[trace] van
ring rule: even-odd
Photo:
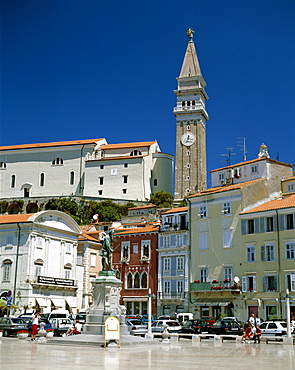
[[[183,322],[189,320],[193,320],[193,314],[191,313],[178,313],[177,316],[176,315],[178,321],[182,323]]]
[[[49,319],[56,318],[63,318],[65,319],[69,317],[69,311],[67,310],[53,310],[49,315],[48,319],[51,320]]]

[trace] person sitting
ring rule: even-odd
[[[72,334],[77,335],[77,334],[81,334],[82,326],[82,325],[79,320],[76,320],[76,323],[74,328]]]
[[[260,325],[256,325],[256,331],[253,337],[254,341],[254,343],[260,343],[260,338],[262,334],[261,330],[259,326]]]
[[[73,335],[73,332],[75,328],[74,324],[72,323],[65,334],[64,335],[64,336],[68,336]]]
[[[246,339],[249,344],[250,342],[252,331],[252,329],[250,325],[248,324],[249,325],[245,325],[244,332],[244,333],[242,337],[242,343],[245,343]]]

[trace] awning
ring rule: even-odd
[[[41,298],[37,297],[35,298],[37,302],[40,307],[46,307],[50,306],[50,300],[46,298]]]
[[[77,306],[77,298],[75,297],[65,297],[67,303],[69,307],[76,308]]]
[[[54,306],[60,308],[64,308],[65,306],[65,300],[62,298],[50,298]]]

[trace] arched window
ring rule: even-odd
[[[158,179],[156,177],[154,180],[154,186],[158,186]]]
[[[5,259],[3,262],[3,281],[10,281],[11,277],[12,261],[9,259]]]
[[[43,265],[44,263],[42,259],[38,259],[34,262],[35,274],[36,277],[44,275],[43,274]]]
[[[190,104],[190,101],[187,101],[187,105],[189,108]]]
[[[140,274],[137,272],[135,272],[134,277],[134,288],[140,288]]]
[[[65,279],[71,279],[72,277],[72,265],[69,263],[67,263],[64,267],[64,275]]]
[[[127,277],[127,288],[130,289],[132,288],[132,279],[133,281],[132,276],[131,272],[128,272]]]
[[[15,188],[16,180],[16,175],[12,175],[11,178],[11,188]]]
[[[74,171],[71,171],[70,174],[70,185],[74,185],[75,178],[75,174]]]
[[[43,187],[45,184],[45,175],[46,174],[42,173],[40,175],[40,187]]]
[[[147,273],[144,271],[141,276],[141,288],[147,288]]]
[[[131,152],[130,155],[131,156],[137,156],[142,155],[142,152],[138,150],[135,150]]]
[[[59,157],[57,157],[52,161],[52,165],[63,165],[63,159]]]
[[[192,101],[192,106],[195,106],[195,100]]]

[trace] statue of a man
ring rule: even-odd
[[[102,256],[102,267],[103,267],[102,271],[108,271],[106,270],[114,271],[112,267],[111,258],[113,250],[112,247],[114,230],[112,229],[106,233],[105,234],[105,235],[102,242],[102,248],[100,252],[100,256]]]
[[[193,34],[195,31],[191,28],[189,28],[186,33],[187,33],[187,34],[190,39],[191,42],[193,38]]]

